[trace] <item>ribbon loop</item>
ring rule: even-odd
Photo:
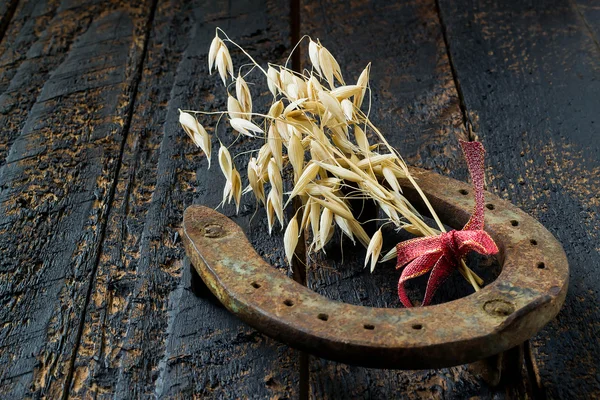
[[[428,305],[436,291],[457,267],[461,259],[473,250],[484,255],[490,255],[498,253],[498,249],[494,241],[484,230],[484,159],[485,151],[481,142],[470,142],[460,141],[472,180],[474,192],[475,204],[474,210],[467,224],[459,231],[444,232],[434,237],[426,237],[411,239],[397,244],[397,269],[406,266],[401,275],[398,285],[398,291],[399,299],[405,307],[412,307],[412,304],[405,291],[404,284],[407,280],[423,275],[431,271],[422,305]]]

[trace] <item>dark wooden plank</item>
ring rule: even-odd
[[[538,361],[540,378],[550,398],[594,398],[600,396],[600,381],[598,373],[600,322],[600,310],[598,306],[600,282],[600,236],[597,228],[600,222],[598,189],[600,185],[600,142],[598,138],[598,111],[600,107],[600,50],[581,20],[572,1],[554,1],[542,3],[530,1],[443,1],[440,5],[454,63],[466,108],[488,150],[488,181],[491,190],[508,199],[537,218],[561,241],[568,256],[571,270],[569,292],[562,313],[534,339],[534,352]],[[531,273],[544,273],[540,270]]]
[[[132,97],[139,74],[151,4],[144,1],[88,2],[84,3],[23,1],[18,8],[9,29],[10,35],[2,42],[2,46],[15,46],[16,52],[4,51],[2,55],[2,120],[0,124],[3,162],[0,171],[0,293],[4,305],[0,314],[0,398],[20,398],[28,396],[58,398],[69,375],[72,357],[77,345],[81,314],[84,308],[112,195],[113,182],[118,168]]]
[[[9,24],[13,16],[19,0],[4,0],[0,2],[0,41],[4,36]]]
[[[114,202],[83,331],[81,346],[75,365],[72,397],[85,398],[97,396],[187,398],[296,398],[298,391],[298,354],[286,346],[276,343],[242,323],[220,305],[191,271],[178,233],[184,209],[193,202],[215,207],[220,203],[224,181],[217,162],[218,141],[214,137],[212,167],[208,171],[205,155],[193,146],[178,124],[178,109],[223,110],[226,106],[225,90],[218,76],[208,76],[207,54],[216,26],[220,26],[260,61],[282,60],[290,50],[288,12],[284,3],[267,1],[231,2],[198,1],[161,1],[155,18],[129,136],[125,149]],[[255,212],[254,201],[246,195],[238,217],[232,204],[221,209],[244,228],[255,247],[266,260],[287,270],[283,263],[281,234],[268,237],[264,209]],[[263,110],[271,97],[265,85],[251,86],[256,110]],[[231,154],[256,147],[257,141],[239,140]],[[230,46],[236,68],[246,61]],[[246,168],[241,157],[236,162],[244,180]],[[218,133],[222,140],[232,140],[232,135],[223,129]],[[214,126],[215,119],[205,118],[202,123],[208,128]]]
[[[466,179],[466,171],[458,145],[458,138],[466,139],[462,115],[434,1],[392,2],[380,1],[353,3],[331,0],[304,5],[302,32],[320,40],[331,50],[347,73],[345,77],[347,81],[354,81],[368,62],[372,61],[373,119],[390,141],[411,164],[430,169],[462,179]],[[313,398],[413,398],[432,397],[461,399],[477,395],[502,394],[502,390],[492,390],[480,379],[469,372],[467,366],[427,371],[401,371],[369,369],[351,366],[311,357],[310,368],[310,393]],[[337,242],[328,248],[327,257],[317,257],[308,266],[308,284],[312,289],[328,297],[355,304],[379,307],[400,307],[396,289],[399,276],[392,263],[380,265],[373,275],[363,268],[365,249],[351,249],[347,242],[342,255]],[[454,292],[466,291],[459,274],[448,285],[462,287]],[[387,240],[385,250],[393,246],[392,240]]]
[[[74,41],[88,28],[91,21],[91,12],[97,11],[97,6],[88,12],[80,12],[77,16],[77,10],[65,10],[59,14],[68,15],[70,22],[62,26],[62,32],[56,32],[56,20],[60,4],[48,2],[22,1],[18,6],[3,39],[0,43],[0,124],[3,128],[3,133],[0,137],[0,166],[5,164],[9,150],[14,141],[20,134],[29,111],[35,102],[49,76],[65,59]]]

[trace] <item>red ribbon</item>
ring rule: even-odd
[[[431,301],[435,292],[458,266],[462,258],[470,252],[475,251],[484,255],[490,255],[498,253],[498,249],[494,241],[484,230],[484,159],[485,151],[481,142],[470,142],[460,141],[467,163],[472,180],[475,194],[475,209],[469,220],[462,230],[446,232],[434,237],[422,237],[400,242],[397,246],[397,269],[407,264],[401,275],[398,285],[398,295],[400,300],[405,307],[412,307],[412,304],[405,291],[404,284],[407,280],[423,275],[431,271],[422,305],[428,305]]]

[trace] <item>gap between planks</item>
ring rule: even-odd
[[[455,66],[454,60],[450,51],[450,47],[447,35],[447,30],[442,17],[439,2],[439,0],[435,0],[436,13],[441,30],[447,57],[449,63],[454,84],[459,100],[459,105],[463,119],[463,124],[467,133],[469,141],[475,141],[476,139],[474,133],[473,135],[472,123],[469,116],[464,98],[463,93]]]
[[[592,27],[589,23],[587,19],[581,9],[579,5],[576,1],[572,0],[569,2],[581,20],[583,25],[586,29],[587,30],[589,35],[597,47],[600,49],[600,42]]]
[[[300,237],[293,259],[292,266],[293,279],[305,286],[307,285],[306,270],[307,263],[306,236],[305,232],[302,231]],[[300,400],[305,400],[309,398],[309,354],[300,350],[298,359],[299,377],[299,385],[298,392]],[[299,42],[301,35],[300,29],[301,25],[300,0],[290,0],[290,13],[289,17],[290,29],[290,41],[292,48]],[[291,56],[292,68],[295,72],[300,72],[302,68],[301,55],[301,48],[297,46]],[[294,209],[294,216],[302,205],[297,198],[293,203]]]
[[[15,13],[15,11],[18,5],[18,0],[10,0],[10,1],[6,9],[4,14],[0,18],[0,41],[2,41],[4,37],[10,23]]]

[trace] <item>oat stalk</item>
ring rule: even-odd
[[[367,250],[366,264],[373,271],[379,260],[383,241],[381,228],[371,237],[366,233],[350,206],[352,200],[373,200],[387,217],[385,222],[420,236],[430,236],[445,232],[444,226],[400,155],[369,118],[371,103],[369,82],[370,64],[365,67],[354,84],[346,84],[339,64],[333,55],[319,42],[305,36],[301,41],[308,40],[308,54],[313,69],[296,72],[282,65],[268,64],[266,69],[218,28],[209,50],[208,65],[210,73],[215,68],[226,88],[230,79],[235,85],[235,93],[227,93],[227,110],[218,112],[180,111],[180,123],[185,131],[211,162],[211,137],[196,118],[196,114],[215,114],[225,118],[237,140],[241,135],[257,141],[260,146],[249,159],[247,169],[248,185],[243,189],[239,173],[227,147],[220,142],[218,157],[221,170],[226,179],[222,204],[234,201],[239,212],[242,193],[252,193],[258,203],[265,205],[270,233],[276,220],[284,227],[284,209],[298,196],[302,205],[285,227],[284,242],[286,257],[291,263],[300,232],[310,229],[312,234],[308,254],[324,250],[337,229],[351,240],[360,242]],[[265,115],[254,111],[250,86],[240,72],[235,76],[232,60],[226,42],[237,48],[249,59],[251,66],[261,72],[273,97],[269,110]],[[417,191],[437,224],[438,229],[431,228],[403,195],[398,178],[407,179]],[[477,291],[483,282],[462,261],[459,270]],[[284,192],[282,172],[289,167],[293,173],[294,186],[288,193]],[[395,257],[395,247],[381,259],[385,261]],[[363,101],[368,98],[367,112],[363,111]]]

